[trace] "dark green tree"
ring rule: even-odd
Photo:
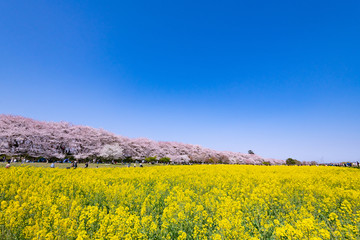
[[[286,158],[286,164],[289,165],[301,165],[301,162],[297,160],[292,158],[288,158],[287,160]]]
[[[154,157],[149,157],[145,158],[145,161],[149,163],[154,162],[158,161],[157,160],[157,157],[156,156]]]
[[[166,157],[162,157],[164,158],[160,158],[159,161],[161,163],[170,163],[170,158]]]

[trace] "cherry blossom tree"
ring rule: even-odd
[[[100,150],[99,156],[104,158],[107,159],[111,160],[118,159],[122,159],[123,157],[123,148],[122,148],[117,144],[111,144],[113,145],[108,144],[106,145],[102,146],[104,147]]]
[[[186,163],[190,162],[199,163],[219,163],[242,164],[261,164],[265,161],[275,164],[283,164],[284,160],[272,159],[265,159],[255,154],[247,154],[225,151],[218,151],[202,147],[198,145],[187,144],[175,142],[158,142],[143,138],[132,139],[125,137],[116,135],[102,129],[97,129],[86,126],[80,126],[65,122],[43,122],[19,116],[5,115],[0,115],[0,154],[4,154],[10,156],[24,156],[54,158],[60,159],[71,156],[77,159],[84,159],[102,157],[109,160],[127,158],[125,159],[142,160],[148,157],[168,158],[175,163]]]

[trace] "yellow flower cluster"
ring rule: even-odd
[[[25,167],[13,167],[9,169],[0,169],[0,233],[3,239],[177,239],[360,239],[360,173],[358,169],[327,167],[248,166],[232,165],[195,165],[193,166],[162,166],[143,168],[60,169]]]

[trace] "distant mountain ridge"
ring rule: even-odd
[[[75,125],[65,122],[47,122],[39,121],[24,117],[0,114],[0,154],[13,155],[25,155],[35,157],[57,158],[61,159],[71,155],[77,159],[93,159],[99,157],[110,160],[113,159],[125,159],[142,160],[148,157],[157,157],[157,159],[167,157],[176,163],[190,162],[205,163],[255,164],[261,164],[265,161],[274,164],[281,164],[285,161],[276,159],[266,159],[254,154],[248,154],[225,151],[218,151],[202,147],[198,145],[187,144],[175,142],[159,142],[143,138],[139,138],[133,139],[117,135],[107,131],[86,126]]]

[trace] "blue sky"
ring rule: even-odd
[[[124,136],[133,137],[145,137],[156,140],[185,142],[215,149],[245,152],[250,149],[261,156],[284,159],[291,157],[307,161],[329,162],[344,161],[360,161],[360,1],[73,1],[0,1],[0,113],[19,115],[47,121],[65,121],[102,128]]]

